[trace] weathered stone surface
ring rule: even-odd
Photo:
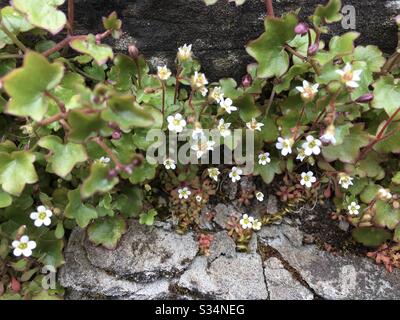
[[[268,289],[269,295],[270,300],[313,300],[314,296],[311,292],[297,281],[290,272],[285,269],[283,265],[279,259],[275,257],[271,257],[266,261],[264,263],[264,274],[268,285]]]
[[[92,265],[113,273],[121,277],[126,278],[144,281],[150,281],[162,277],[171,277],[183,271],[190,263],[196,255],[198,250],[198,245],[194,238],[193,234],[179,235],[177,233],[158,228],[149,229],[148,227],[141,225],[133,219],[130,223],[128,232],[122,239],[118,246],[115,250],[108,250],[100,246],[96,247],[89,244],[85,246],[87,252],[87,256]]]
[[[178,283],[178,286],[186,289],[206,297],[211,297],[217,299],[238,299],[263,300],[268,298],[268,294],[263,275],[263,271],[261,257],[256,254],[239,253],[233,258],[221,256],[208,264],[206,257],[198,257],[191,266],[181,277]]]
[[[263,30],[263,21],[265,13],[264,0],[248,0],[243,6],[237,7],[232,3],[221,0],[214,6],[206,7],[202,0],[170,0],[166,1],[154,0],[76,0],[78,31],[84,32],[88,31],[97,32],[102,29],[100,17],[116,10],[123,19],[125,34],[116,44],[118,50],[126,51],[129,42],[135,41],[142,52],[151,60],[154,65],[167,62],[172,66],[177,47],[187,43],[193,43],[195,53],[201,60],[206,74],[213,80],[223,77],[231,76],[239,80],[246,70],[246,63],[252,61],[243,48],[248,41],[260,35]],[[385,52],[392,53],[396,46],[396,27],[391,19],[399,12],[399,2],[395,0],[354,0],[342,2],[354,6],[356,10],[356,30],[362,33],[359,43],[379,45]],[[275,11],[279,15],[290,10],[301,8],[301,16],[306,17],[312,13],[317,4],[326,3],[321,0],[280,0],[274,1]],[[332,27],[334,32],[342,33],[347,31],[339,23]]]
[[[209,260],[214,260],[220,256],[222,255],[228,257],[235,257],[236,255],[236,245],[234,241],[228,234],[225,230],[220,232],[216,233],[210,247],[210,251]]]
[[[345,256],[336,256],[324,251],[319,250],[315,245],[302,245],[303,233],[296,228],[283,224],[280,226],[272,226],[264,229],[258,234],[261,241],[278,251],[281,256],[290,266],[296,270],[302,278],[317,295],[326,299],[364,299],[368,300],[391,299],[400,299],[400,273],[397,269],[392,273],[388,273],[385,269],[380,266],[376,265],[369,259],[349,254]]]
[[[230,217],[232,217],[239,218],[242,214],[233,205],[227,204],[229,205],[222,204],[218,204],[213,210],[215,213],[214,222],[224,229],[226,228]]]

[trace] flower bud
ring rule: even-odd
[[[251,86],[252,82],[252,78],[250,74],[246,74],[242,79],[242,86],[245,88],[247,88]]]
[[[131,165],[128,165],[123,168],[123,169],[126,173],[130,175],[131,173],[132,175],[133,170]]]
[[[121,132],[119,131],[114,131],[112,134],[112,139],[117,140],[119,140],[121,137]]]
[[[114,178],[118,175],[118,171],[115,169],[111,169],[110,171],[109,169],[108,175],[108,179],[110,179],[110,180]]]
[[[25,233],[26,229],[26,225],[23,225],[19,227],[16,234],[15,238],[16,240],[20,240],[20,239]]]
[[[360,97],[355,101],[358,103],[367,103],[373,100],[374,98],[374,94],[370,93],[366,93],[368,94],[365,94]]]
[[[294,30],[296,34],[300,35],[304,35],[304,34],[308,33],[309,29],[309,26],[305,23],[301,22],[303,23],[300,23],[296,26]]]
[[[311,45],[308,49],[308,54],[309,56],[313,56],[317,54],[319,50],[319,43],[315,43]]]
[[[139,51],[137,47],[133,44],[131,44],[128,46],[128,50],[130,57],[136,60],[139,56]]]

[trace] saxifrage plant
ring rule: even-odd
[[[400,150],[400,115],[399,52],[386,59],[376,46],[355,46],[359,33],[351,32],[332,37],[327,44],[320,37],[329,31],[327,25],[340,20],[341,0],[330,0],[325,6],[319,5],[308,23],[300,21],[297,13],[288,13],[280,18],[274,17],[271,2],[266,0],[269,15],[265,20],[265,32],[257,39],[250,42],[245,49],[257,62],[248,66],[248,73],[239,85],[234,79],[227,78],[209,84],[189,44],[179,48],[174,74],[167,66],[159,66],[154,75],[136,47],[131,45],[127,54],[115,54],[110,46],[102,42],[108,37],[118,38],[121,34],[121,22],[115,13],[103,19],[104,32],[94,35],[78,35],[74,34],[73,1],[68,1],[68,18],[59,8],[64,0],[16,0],[1,9],[0,36],[0,69],[1,85],[0,108],[0,299],[59,299],[64,292],[61,287],[45,288],[42,266],[58,268],[64,264],[63,250],[69,230],[77,226],[87,229],[88,240],[113,250],[127,229],[126,218],[138,218],[141,224],[152,225],[159,215],[167,212],[174,217],[179,233],[196,227],[202,209],[217,192],[222,179],[239,182],[244,173],[240,166],[183,165],[167,156],[161,165],[150,164],[144,155],[151,144],[145,139],[151,128],[179,134],[192,128],[197,136],[191,148],[198,159],[216,149],[216,141],[203,138],[202,129],[218,129],[227,148],[235,149],[232,130],[245,127],[255,133],[255,169],[253,174],[269,184],[280,174],[284,183],[277,192],[282,200],[293,204],[318,197],[333,198],[339,216],[353,224],[353,237],[367,246],[385,245],[385,253],[400,240],[400,176],[398,154]],[[229,234],[236,240],[239,249],[245,249],[252,233],[275,219],[267,214],[260,221],[246,214],[228,222]],[[248,194],[242,194],[240,202],[264,201],[264,195],[257,189]],[[213,236],[199,233],[200,250],[206,255]],[[65,31],[66,37],[57,43],[49,39]],[[168,195],[163,204],[159,194]]]

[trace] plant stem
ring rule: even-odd
[[[191,108],[194,115],[196,115],[195,109],[192,102],[193,96],[193,92],[194,92],[192,89],[191,91],[188,102],[190,107]]]
[[[3,31],[12,41],[22,52],[26,53],[28,49],[26,47],[13,33],[9,31],[5,25],[1,22],[0,23],[0,27],[1,31]]]
[[[266,117],[269,113],[270,109],[271,108],[276,94],[275,89],[275,85],[272,89],[272,91],[269,99],[268,102],[267,106],[265,110],[265,115]]]
[[[165,84],[163,80],[161,80],[162,88],[162,112],[163,118],[164,120],[165,110],[165,98],[166,88]]]
[[[400,111],[400,106],[386,122],[384,126],[381,129],[376,137],[360,154],[356,160],[355,164],[356,164],[361,160],[363,160],[371,149],[379,142],[391,136],[389,134],[385,136],[384,135],[385,133],[388,128]]]
[[[296,56],[301,59],[305,62],[308,62],[312,67],[317,75],[320,75],[321,73],[320,67],[318,65],[312,58],[307,58],[309,57],[304,56],[300,53],[295,50],[290,46],[287,44],[285,44],[284,47],[285,49],[295,56]]]
[[[21,59],[25,56],[18,54],[0,54],[0,60],[15,59]]]
[[[59,108],[61,112],[61,113],[65,114],[66,113],[66,109],[65,105],[58,97],[54,96],[51,92],[47,91],[45,91],[45,95],[51,99],[56,103]]]
[[[68,33],[71,37],[73,35],[74,29],[74,0],[68,0]]]
[[[63,113],[59,113],[55,115],[45,119],[39,122],[38,123],[39,126],[44,126],[49,125],[54,122],[59,121],[62,119],[64,119],[66,116],[67,115]]]
[[[268,16],[273,17],[275,17],[273,5],[272,0],[265,0],[265,4]]]
[[[177,67],[176,78],[175,88],[174,99],[174,103],[175,105],[178,97],[179,91],[179,84],[180,86],[179,78],[181,71],[181,70],[180,66]]]
[[[101,137],[96,137],[91,140],[93,141],[99,145],[107,154],[109,157],[114,163],[116,167],[116,168],[120,169],[124,167],[124,166],[110,148],[106,145]]]

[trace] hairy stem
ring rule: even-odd
[[[45,119],[39,122],[38,123],[39,126],[46,126],[58,121],[59,121],[66,118],[66,114],[62,113],[59,113],[55,115]]]
[[[273,5],[272,1],[274,0],[265,0],[265,4],[268,16],[273,17],[275,17]]]
[[[308,62],[312,67],[317,75],[320,75],[321,73],[320,67],[319,67],[318,63],[311,58],[305,56],[295,50],[290,46],[287,43],[286,45],[285,43],[284,48],[293,55],[299,58],[305,62]]]
[[[124,166],[110,148],[106,145],[101,137],[96,137],[91,140],[93,141],[99,145],[106,153],[108,156],[114,163],[116,167],[116,168],[120,169],[124,167]]]

